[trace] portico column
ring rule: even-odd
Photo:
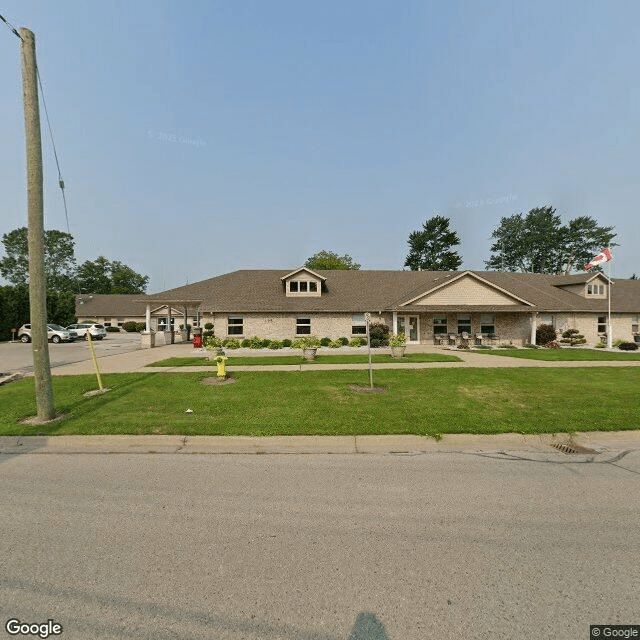
[[[531,325],[530,344],[535,345],[536,345],[536,322],[537,312],[535,312],[531,314]]]
[[[146,308],[146,312],[145,317],[146,329],[145,327],[146,332],[150,332],[151,330],[151,316],[150,303],[147,303]]]
[[[393,327],[392,326],[393,335],[397,335],[397,313],[395,310],[393,313],[393,317],[392,321]]]

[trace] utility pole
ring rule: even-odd
[[[28,211],[29,288],[31,333],[33,353],[37,417],[39,421],[51,421],[55,416],[48,344],[46,298],[46,280],[44,266],[44,215],[43,192],[43,173],[35,40],[33,32],[26,28],[20,28],[21,39],[24,111],[25,123],[27,171]]]

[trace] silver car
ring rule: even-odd
[[[78,337],[85,337],[87,340],[87,333],[90,333],[92,339],[97,340],[102,340],[107,334],[105,326],[97,323],[78,323],[67,326],[67,330],[75,332]]]
[[[63,341],[67,342],[71,342],[78,337],[76,332],[68,330],[56,324],[47,324],[47,332],[48,340],[54,343],[59,343]],[[31,324],[23,324],[18,331],[18,339],[25,344],[31,342]]]

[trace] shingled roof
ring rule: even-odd
[[[592,279],[592,274],[579,274],[575,276],[560,276],[488,271],[441,272],[419,271],[317,270],[317,274],[324,278],[321,297],[287,297],[282,279],[293,272],[289,270],[241,270],[148,296],[149,301],[188,300],[201,299],[200,311],[216,313],[260,312],[265,313],[300,313],[383,311],[423,311],[442,310],[442,306],[405,304],[421,295],[464,274],[470,274],[519,299],[512,305],[490,305],[478,299],[473,305],[447,306],[450,311],[462,310],[484,312],[589,312],[606,311],[607,299],[587,298],[563,289],[560,285],[575,284]],[[615,280],[612,289],[612,307],[615,312],[640,312],[640,281]]]

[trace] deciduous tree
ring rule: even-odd
[[[340,256],[336,253],[329,251],[321,250],[309,258],[303,265],[311,269],[328,270],[359,270],[361,265],[355,262],[351,256],[347,254]]]
[[[415,271],[420,270],[435,271],[456,270],[462,265],[462,258],[457,251],[452,248],[460,244],[458,233],[449,229],[450,219],[443,216],[437,215],[425,221],[422,226],[422,230],[410,232],[408,242],[410,250],[404,265]]]

